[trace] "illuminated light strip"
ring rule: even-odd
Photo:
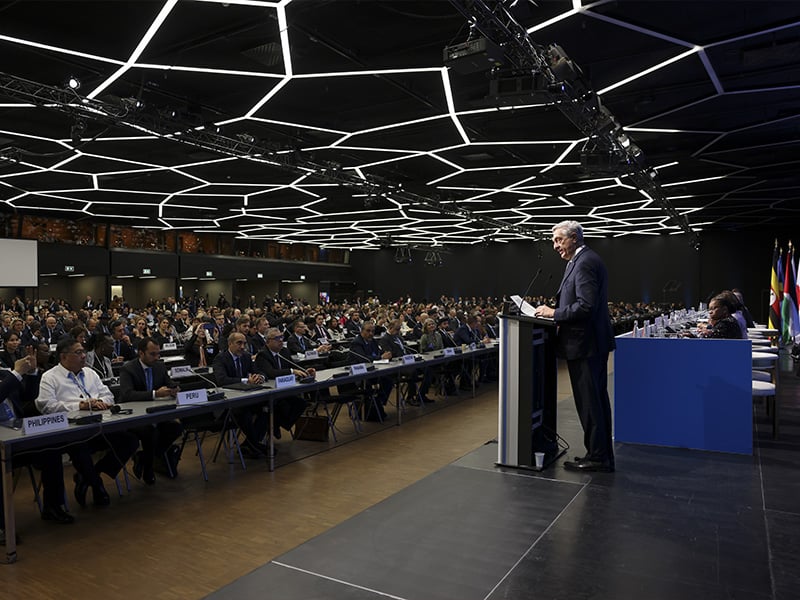
[[[704,49],[700,49],[698,54],[705,69],[714,86],[715,89],[718,94],[724,93],[725,91]]]
[[[345,134],[341,139],[334,142],[329,145],[329,148],[337,148],[346,140],[358,135],[362,135],[400,128],[410,125],[415,125],[420,123],[424,123],[436,120],[446,119],[451,116],[448,114],[443,115],[435,115],[407,121],[389,124],[353,132]],[[465,145],[469,145],[468,141]]]
[[[693,48],[678,55],[624,79],[596,92],[597,95],[602,95],[610,91],[643,77],[692,55],[697,53],[703,48],[699,46],[694,46]]]
[[[661,188],[662,187],[668,187],[677,186],[716,180],[724,179],[730,176],[728,175],[723,175],[719,176],[683,181],[675,182],[666,184],[662,184]]]
[[[176,5],[178,0],[167,0],[159,13],[127,61],[112,75],[87,95],[87,98],[94,99],[103,91],[127,71],[128,71],[142,53],[148,44]]]
[[[710,100],[719,98],[718,94],[715,93],[708,96],[674,108],[648,117],[635,123],[645,123],[652,120],[661,118],[676,112],[679,112]],[[632,130],[631,127],[626,126],[625,130]]]
[[[266,72],[250,71],[244,71],[225,69],[221,69],[206,67],[155,64],[149,63],[133,63],[130,68],[138,68],[159,70],[166,71],[193,72],[217,75],[243,76],[248,77],[278,79],[285,75]]]
[[[100,56],[67,49],[59,47],[4,35],[0,34],[0,41],[4,41],[51,51],[58,53],[70,55],[116,65],[123,65],[124,63],[118,60]]]
[[[739,152],[743,151],[777,147],[785,145],[794,145],[798,144],[798,140],[790,140],[778,142],[763,144],[748,146],[743,146],[721,150],[713,151],[709,151],[704,154],[705,156]],[[788,161],[783,163],[770,163],[769,166],[776,166],[782,164],[790,164],[797,161]],[[740,168],[759,168],[757,167],[746,167],[739,165]]]
[[[366,168],[383,165],[384,164],[393,163],[415,158],[422,156],[429,155],[429,152],[421,151],[413,154],[400,156],[373,162],[360,164],[358,167],[344,167],[344,170],[353,170],[357,168],[361,169]]]
[[[796,21],[794,22],[774,27],[767,29],[761,30],[712,43],[706,44],[706,48],[711,48],[716,46],[729,44],[735,42],[755,37],[764,36],[771,33],[777,32],[782,30],[794,28],[800,26],[800,21]]]
[[[573,142],[566,148],[562,154],[558,156],[554,162],[542,170],[541,173],[543,173],[553,168],[561,163],[574,149],[582,140],[577,141]]]
[[[533,104],[523,104],[517,105],[496,107],[477,109],[461,110],[456,113],[459,116],[468,116],[487,113],[490,112],[497,112],[505,110],[515,110],[515,111],[532,108],[539,108],[548,106],[548,103],[535,103]]]
[[[548,27],[551,25],[584,11],[579,8],[574,8],[554,17],[548,20],[538,24],[527,29],[527,33],[531,34],[535,32]],[[573,0],[573,3],[580,0]]]
[[[293,75],[293,66],[291,60],[291,48],[288,34],[289,28],[286,13],[286,3],[282,3],[277,8],[277,16],[280,40],[281,40],[282,55],[284,63],[284,72],[286,76],[291,78]]]
[[[347,133],[346,131],[329,129],[305,124],[269,119],[260,117],[250,116],[249,119],[251,120],[265,123],[311,130],[340,135],[343,135]]]
[[[632,30],[650,37],[660,39],[678,45],[691,48],[694,44],[684,40],[642,27],[634,25],[632,23],[624,21],[599,13],[585,11],[584,15],[627,29]]]
[[[602,186],[593,188],[589,188],[563,194],[568,197],[571,196],[599,191],[607,189],[613,189],[618,187],[617,182],[612,185]]]
[[[258,7],[275,8],[286,2],[272,2],[265,0],[192,0],[196,2],[202,2],[215,4],[219,4],[226,6],[229,4]]]
[[[0,108],[35,108],[36,106],[35,104],[19,103],[0,103]]]
[[[454,100],[451,88],[448,69],[443,68],[441,71],[441,77],[449,114],[452,121],[465,144],[469,144],[470,140],[465,131],[460,121],[455,109]]]
[[[634,127],[630,127],[626,126],[624,131],[629,132],[656,133],[667,134],[677,133],[690,134],[717,135],[725,132],[714,130],[701,130],[679,129],[656,128]]]
[[[293,74],[293,79],[312,79],[319,78],[344,77],[377,76],[384,75],[407,74],[416,74],[435,73],[447,70],[443,67],[419,67],[417,68],[374,69],[358,71],[324,72],[297,74]]]

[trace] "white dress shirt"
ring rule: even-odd
[[[58,412],[80,410],[80,402],[90,399],[97,399],[109,405],[114,404],[114,397],[112,392],[101,380],[99,376],[93,369],[87,368],[82,369],[83,381],[80,381],[80,375],[76,376],[59,364],[44,373],[41,377],[39,395],[35,402],[38,410],[44,414]]]

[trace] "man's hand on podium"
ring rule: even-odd
[[[534,313],[536,317],[553,318],[555,310],[553,308],[543,305],[536,307]]]

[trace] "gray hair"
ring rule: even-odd
[[[578,244],[583,243],[583,228],[577,221],[571,220],[565,220],[554,225],[551,229],[552,233],[556,233],[558,231],[565,231],[567,238],[575,234]]]

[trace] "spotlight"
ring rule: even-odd
[[[76,90],[80,89],[81,85],[81,84],[80,80],[76,77],[74,76],[70,76],[67,81],[67,86],[72,90]]]
[[[412,262],[411,249],[406,246],[404,247],[398,247],[395,252],[395,258],[394,256],[395,263],[400,264],[407,264]]]
[[[238,133],[240,134],[236,134],[237,139],[243,143],[248,144],[254,144],[255,142],[255,137],[247,133]]]

